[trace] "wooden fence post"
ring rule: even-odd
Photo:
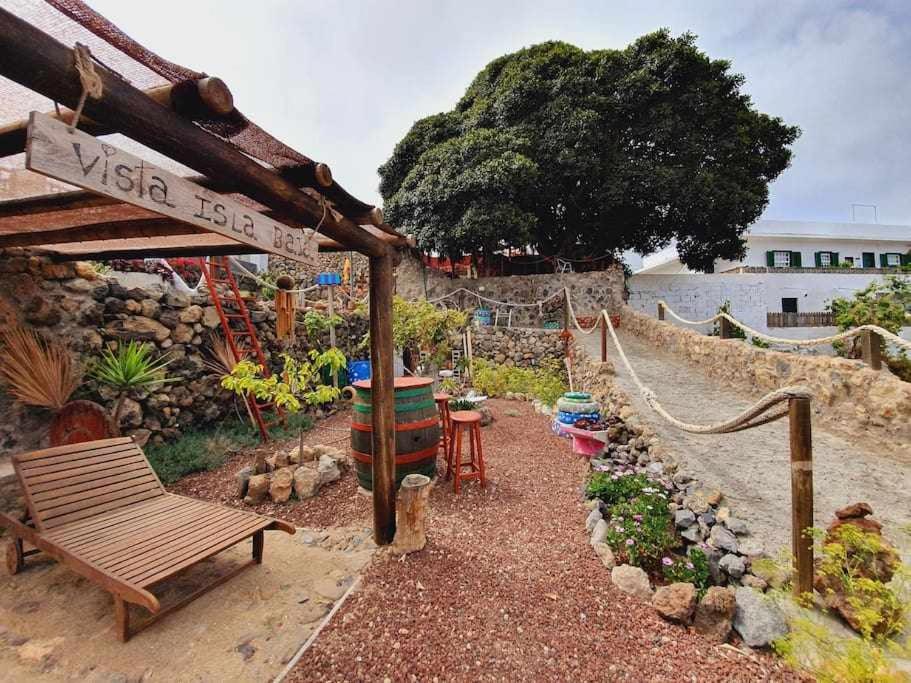
[[[726,318],[723,317],[719,319],[720,339],[730,339],[732,335],[731,334],[731,325],[730,321]]]
[[[813,540],[808,531],[813,527],[813,490],[812,441],[810,399],[802,397],[789,398],[789,423],[792,507],[792,547],[795,565],[795,575],[794,592],[798,595],[813,591]]]
[[[664,306],[660,301],[657,305],[657,318],[661,321],[665,320],[665,313]]]
[[[564,287],[564,321],[563,328],[564,332],[568,331],[570,327],[570,311],[569,294],[568,289]]]
[[[599,319],[601,330],[600,328],[601,346],[601,362],[603,363],[607,361],[607,320],[605,319],[608,314],[603,311]]]
[[[863,330],[861,339],[862,345],[862,360],[873,369],[877,371],[882,368],[882,339],[880,335],[870,330]]]

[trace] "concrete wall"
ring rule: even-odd
[[[741,340],[722,340],[716,337],[710,337],[657,320],[626,307],[623,311],[621,324],[624,330],[649,341],[697,366],[711,378],[723,385],[732,386],[753,394],[762,394],[786,386],[805,386],[812,392],[814,417],[825,421],[831,429],[852,438],[863,434],[873,441],[882,442],[884,448],[896,448],[906,457],[911,457],[911,383],[902,381],[885,371],[875,372],[861,362],[834,357],[812,356],[759,349]]]
[[[798,298],[798,312],[821,312],[834,297],[849,297],[872,282],[883,280],[883,274],[863,272],[792,272],[785,273],[767,272],[763,273],[695,274],[669,275],[638,274],[631,277],[628,283],[629,293],[629,307],[655,317],[658,301],[663,299],[682,317],[693,320],[701,320],[712,316],[725,301],[730,301],[732,316],[756,329],[780,337],[803,339],[831,335],[836,328],[766,328],[766,312],[782,312],[781,298]],[[905,328],[902,336],[911,339],[911,329]],[[707,332],[712,326],[702,326],[698,331]]]
[[[406,299],[436,298],[460,288],[464,288],[495,300],[519,303],[528,303],[542,300],[562,290],[564,286],[569,287],[576,312],[578,316],[593,315],[603,308],[615,313],[623,305],[624,276],[620,266],[597,272],[494,277],[471,279],[454,279],[424,267],[418,259],[406,255],[396,270],[396,293]],[[513,308],[512,325],[518,327],[540,327],[544,320],[562,321],[563,304],[559,295],[545,305],[542,316],[537,307]],[[466,294],[464,301],[465,307],[474,307],[476,300]],[[449,299],[450,305],[457,305],[458,298]],[[506,325],[504,309],[501,325]]]

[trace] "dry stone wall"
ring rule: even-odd
[[[561,361],[564,356],[564,347],[559,330],[524,328],[505,328],[481,327],[472,329],[473,356],[509,366],[526,367],[537,367],[544,358]]]
[[[812,391],[814,415],[842,433],[856,436],[859,431],[875,429],[877,438],[887,446],[911,443],[911,383],[903,382],[885,370],[878,372],[872,370],[861,362],[837,357],[804,355],[760,349],[739,340],[724,340],[677,327],[625,307],[622,312],[622,328],[699,366],[701,370],[721,384],[763,393],[785,386],[802,385]]]
[[[89,263],[52,263],[48,259],[18,251],[0,254],[0,325],[23,324],[39,331],[46,339],[63,341],[87,367],[107,343],[134,340],[149,342],[172,360],[167,373],[178,380],[154,390],[130,393],[121,423],[124,432],[158,442],[177,437],[182,430],[218,421],[243,410],[231,393],[221,389],[218,375],[205,366],[211,333],[220,333],[220,321],[207,292],[190,295],[172,292],[165,284],[125,288],[113,278],[99,277]],[[46,446],[46,432],[50,417],[47,411],[21,405],[0,389],[0,454],[29,450]],[[279,342],[275,336],[275,315],[270,302],[251,303],[251,317],[268,360],[274,364],[283,350],[296,355],[313,347],[328,347],[328,331],[318,339],[308,339],[299,318],[295,345]],[[336,329],[339,346],[349,358],[360,354],[356,347],[366,332],[367,320],[352,314]],[[112,407],[117,395],[88,378],[73,398],[85,398]]]
[[[529,303],[542,300],[569,287],[577,316],[596,315],[603,307],[612,313],[618,312],[624,301],[624,274],[619,265],[604,271],[581,273],[547,274],[480,278],[474,279],[452,279],[441,273],[425,268],[420,260],[407,254],[396,270],[396,294],[410,300],[437,298],[463,287],[493,300],[520,303]],[[543,317],[537,307],[513,308],[512,325],[520,327],[541,327],[544,319],[563,322],[563,303],[561,297],[557,297],[544,306]],[[473,308],[477,299],[464,294],[464,306]],[[459,303],[458,297],[449,300],[452,307]],[[505,324],[505,309],[500,324]]]

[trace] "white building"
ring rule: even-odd
[[[747,236],[747,251],[744,260],[736,262],[717,260],[712,274],[695,273],[680,262],[674,245],[643,258],[643,264],[629,280],[630,306],[654,316],[658,300],[665,300],[679,314],[690,319],[704,319],[712,316],[723,303],[730,302],[732,314],[755,329],[781,336],[804,338],[824,335],[832,330],[820,329],[819,322],[826,322],[825,309],[832,298],[848,296],[890,273],[900,272],[900,265],[908,265],[911,248],[911,226],[850,223],[833,223],[761,220],[751,227]],[[771,328],[792,327],[785,333]]]

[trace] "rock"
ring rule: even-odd
[[[142,316],[136,316],[114,321],[107,324],[105,329],[109,335],[122,339],[133,340],[152,340],[160,342],[169,337],[171,333],[169,329],[156,320]]]
[[[207,328],[217,328],[220,324],[220,319],[217,310],[214,306],[208,306],[203,309],[203,313],[201,321],[203,326]]]
[[[703,554],[707,561],[712,584],[720,584],[724,583],[724,575],[720,568],[719,563],[722,556],[722,552],[706,544],[701,544],[697,546],[690,546],[687,550],[688,555],[693,553],[697,550]]]
[[[735,593],[730,589],[712,585],[707,591],[696,608],[693,623],[694,630],[716,643],[724,643],[729,638],[736,607]]]
[[[694,584],[681,582],[660,587],[656,590],[652,599],[652,604],[661,617],[669,621],[684,624],[689,623],[696,605],[696,590]]]
[[[292,463],[288,453],[278,452],[267,458],[267,460],[273,469],[277,469],[287,467]]]
[[[769,584],[763,579],[753,574],[746,573],[741,579],[742,585],[761,591],[765,591]]]
[[[151,436],[151,432],[150,429],[141,428],[131,431],[128,435],[133,439],[134,443],[141,448],[147,444]]]
[[[736,554],[731,553],[723,556],[719,562],[719,567],[729,576],[735,579],[737,579],[743,576],[746,569],[744,560]]]
[[[98,275],[94,267],[90,262],[82,261],[75,261],[73,264],[74,271],[77,276],[86,280],[97,280]]]
[[[283,503],[289,500],[292,492],[293,476],[292,470],[285,468],[275,470],[272,475],[269,490],[269,494],[274,503]]]
[[[270,488],[270,481],[271,475],[267,474],[258,474],[250,477],[248,483],[247,495],[244,499],[245,504],[256,504],[261,503],[269,492]]]
[[[862,518],[867,516],[873,514],[873,509],[868,503],[862,502],[858,502],[835,511],[836,518],[843,519]]]
[[[58,308],[42,296],[35,296],[27,303],[23,309],[25,316],[25,320],[33,326],[52,326],[58,324],[61,319],[61,314]]]
[[[161,307],[160,304],[152,299],[145,299],[140,302],[140,309],[142,316],[153,319],[157,318],[160,314]]]
[[[770,645],[773,641],[787,635],[788,627],[783,613],[777,604],[760,592],[748,587],[738,587],[735,592],[736,606],[733,623],[734,628],[749,647],[765,647]]]
[[[611,572],[611,579],[618,589],[626,593],[645,600],[650,600],[652,596],[652,589],[647,574],[641,568],[628,565],[620,565],[614,567]]]
[[[252,466],[246,466],[235,474],[235,478],[237,485],[237,497],[243,498],[247,495],[250,478],[254,475],[254,470]]]
[[[738,552],[738,543],[736,538],[732,532],[719,525],[714,525],[711,530],[708,543],[715,548],[728,551],[734,553]]]
[[[726,528],[737,535],[745,535],[749,533],[749,529],[746,523],[738,518],[732,517],[728,517],[723,523]]]
[[[712,506],[718,506],[723,498],[723,493],[719,490],[715,489],[708,492],[705,495],[707,502]]]
[[[699,524],[707,529],[716,523],[716,518],[713,512],[710,510],[705,513],[699,515],[698,520]]]
[[[738,552],[743,555],[750,557],[758,556],[764,554],[764,545],[759,539],[749,538],[744,538],[738,539]]]
[[[342,476],[336,459],[329,454],[323,454],[319,459],[317,469],[319,478],[320,486],[337,480]]]
[[[614,555],[610,547],[605,543],[598,543],[593,545],[595,552],[599,557],[604,567],[609,570],[612,570],[616,564]]]
[[[594,546],[599,543],[604,543],[606,540],[609,528],[607,522],[602,518],[596,522],[592,530],[590,540],[590,544]]]
[[[699,526],[694,524],[680,532],[681,537],[692,543],[700,543],[703,539],[703,534],[702,530]]]
[[[716,520],[723,523],[730,516],[730,512],[729,508],[725,506],[720,506],[717,510],[715,514]]]
[[[688,474],[682,472],[678,472],[673,476],[672,480],[675,486],[679,488],[683,487],[687,484],[693,481],[693,477]]]
[[[481,420],[480,424],[482,427],[487,426],[493,423],[495,419],[491,410],[488,406],[484,405],[479,405],[481,406],[476,406],[475,410],[481,414]]]
[[[178,308],[182,309],[191,306],[191,300],[189,295],[175,292],[169,292],[164,299],[166,305],[171,308]]]
[[[675,526],[679,529],[687,529],[695,523],[696,519],[695,515],[691,510],[683,508],[685,509],[679,509],[675,511],[674,516]]]
[[[179,322],[174,328],[172,333],[171,333],[173,341],[178,344],[183,344],[190,343],[194,336],[193,329],[188,325]]]
[[[316,495],[320,487],[320,478],[316,468],[311,464],[301,465],[294,473],[293,478],[293,485],[295,493],[299,499],[304,500]]]
[[[586,530],[590,533],[592,532],[597,522],[603,519],[603,516],[600,510],[595,506],[590,512],[586,520]]]
[[[710,507],[705,495],[702,491],[697,491],[692,494],[688,495],[684,498],[683,505],[692,511],[696,514],[702,514],[708,511]]]
[[[789,573],[783,568],[772,562],[763,561],[762,563],[756,562],[751,563],[751,572],[756,576],[766,582],[767,586],[777,589],[782,587],[789,581],[790,577]]]
[[[143,421],[143,414],[141,405],[136,401],[126,396],[123,400],[119,421],[121,429],[137,428],[141,426]]]
[[[181,310],[178,316],[178,320],[182,323],[191,324],[199,322],[203,316],[203,309],[197,305],[192,305]]]

